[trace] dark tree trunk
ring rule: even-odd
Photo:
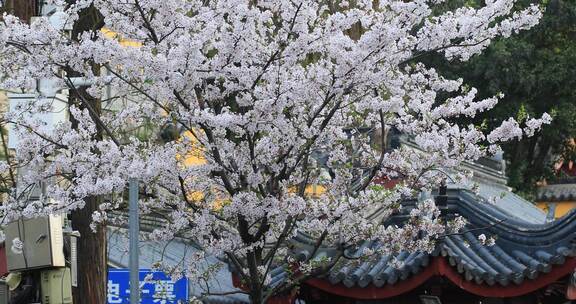
[[[73,229],[79,231],[81,235],[78,242],[78,286],[73,289],[73,297],[74,303],[99,304],[106,303],[107,287],[107,246],[106,229],[104,225],[98,225],[95,232],[90,226],[93,212],[99,210],[100,198],[91,196],[85,199],[85,204],[84,208],[73,211],[71,217]],[[96,115],[99,115],[101,110],[101,102],[86,93],[84,89],[78,89],[75,93],[71,91],[69,100],[70,104],[75,104],[81,109],[86,108],[84,104],[85,102],[89,103],[91,108],[97,111]],[[102,132],[101,128],[97,128],[93,138],[97,140],[102,140]],[[76,121],[71,117],[73,129],[77,125]]]
[[[73,289],[73,301],[77,304],[102,304],[107,302],[106,298],[107,290],[107,243],[105,227],[100,225],[97,228],[96,232],[93,232],[90,227],[90,223],[92,219],[92,212],[98,210],[99,200],[97,197],[91,197],[85,200],[86,204],[84,208],[73,212],[71,217],[73,229],[79,231],[81,236],[78,240],[78,286]]]
[[[0,7],[0,20],[1,18],[1,13],[6,12],[15,16],[16,16],[26,23],[29,23],[31,18],[40,14],[37,0],[4,0],[4,7]]]
[[[81,235],[78,242],[78,286],[73,289],[73,297],[74,303],[99,304],[106,303],[107,287],[107,246],[106,229],[104,225],[98,225],[95,232],[90,226],[93,212],[99,210],[100,198],[92,196],[85,199],[85,204],[84,208],[73,211],[71,215],[72,225],[73,229],[79,231]],[[84,90],[78,90],[84,100],[90,103],[91,107],[100,113],[100,100],[93,98],[84,92]],[[84,108],[78,98],[78,94],[70,93],[70,104],[75,103],[80,109]],[[95,135],[93,139],[102,140],[102,130],[98,127]],[[71,117],[73,128],[77,124]]]
[[[251,291],[250,296],[250,303],[255,304],[262,304],[264,303],[262,297],[262,292],[260,291]]]
[[[72,289],[74,304],[102,304],[107,302],[107,246],[106,229],[105,225],[99,225],[94,232],[90,227],[93,212],[99,210],[100,197],[87,197],[85,201],[85,205],[83,209],[73,211],[71,217],[73,228],[81,233],[78,243],[78,286]],[[101,14],[92,6],[82,11],[78,20],[74,25],[71,38],[77,40],[82,33],[88,31],[97,31],[104,26]],[[93,121],[97,121],[101,113],[101,101],[87,93],[85,88],[70,89],[69,104],[74,105],[81,109],[88,108]],[[98,141],[103,139],[103,130],[99,125],[92,137]],[[73,77],[82,76],[68,68],[66,76]],[[100,66],[92,65],[94,75],[99,75]],[[72,127],[76,128],[77,122],[71,116]],[[76,0],[69,0],[68,3],[74,3]]]

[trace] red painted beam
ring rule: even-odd
[[[306,284],[332,294],[357,299],[383,299],[393,297],[410,291],[421,285],[433,276],[441,276],[445,277],[462,289],[477,295],[487,297],[498,297],[503,298],[524,295],[546,286],[558,280],[572,272],[576,267],[576,258],[567,258],[565,264],[554,266],[549,273],[540,273],[538,277],[532,280],[526,278],[521,284],[517,285],[512,283],[507,286],[495,285],[491,286],[484,284],[477,284],[473,281],[468,281],[452,267],[448,263],[446,259],[442,257],[435,257],[427,268],[416,275],[393,285],[386,285],[380,288],[373,285],[364,288],[358,287],[349,288],[342,284],[337,284],[333,285],[326,280],[315,278],[306,281]]]

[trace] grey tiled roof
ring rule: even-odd
[[[365,287],[372,285],[379,287],[396,284],[421,272],[427,267],[434,256],[443,256],[465,279],[479,284],[498,285],[520,284],[526,280],[533,280],[543,273],[549,272],[553,266],[563,264],[567,257],[576,255],[576,212],[571,213],[563,218],[551,223],[535,224],[514,217],[500,208],[484,202],[469,191],[461,190],[450,190],[446,216],[458,214],[466,218],[468,223],[463,234],[448,236],[438,243],[436,250],[431,254],[420,252],[402,252],[396,256],[378,255],[365,259],[357,259],[366,246],[377,250],[380,244],[365,242],[345,255],[356,259],[343,259],[323,278],[333,284],[341,283],[348,287]],[[295,239],[296,257],[306,258],[316,241],[304,235],[300,235]],[[495,246],[482,246],[477,239],[479,234],[496,237]],[[394,258],[404,263],[398,268],[391,266],[390,261]],[[329,256],[334,254],[334,249],[322,247],[321,252]],[[402,221],[403,215],[397,215],[390,220],[395,222]],[[407,209],[415,202],[405,202]],[[277,275],[281,277],[283,272],[279,271]]]
[[[576,200],[576,183],[570,183],[568,184],[552,184],[544,186],[538,188],[537,197],[538,201],[552,202],[557,201],[572,201]]]
[[[479,196],[488,201],[496,197],[495,204],[508,212],[512,216],[533,223],[546,223],[546,214],[532,203],[513,193],[507,185],[507,178],[505,174],[505,168],[501,159],[483,157],[475,162],[464,161],[458,169],[450,169],[446,171],[450,177],[447,181],[448,183],[456,177],[456,171],[472,171],[472,177],[470,182],[479,186]],[[456,189],[461,188],[469,188],[470,185],[454,184],[449,184],[448,187]],[[420,149],[407,138],[402,143],[415,149]]]
[[[486,183],[479,183],[479,196],[487,201],[491,201],[492,198],[495,198],[494,205],[503,210],[511,216],[531,223],[546,223],[546,213],[530,202],[524,199],[518,195],[510,191],[506,188],[496,184]]]

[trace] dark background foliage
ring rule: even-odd
[[[508,38],[495,40],[485,52],[464,63],[450,62],[439,56],[430,56],[424,60],[439,70],[446,76],[452,78],[462,77],[467,84],[478,89],[480,98],[492,96],[500,92],[505,94],[504,99],[492,110],[474,118],[473,122],[488,128],[496,127],[499,122],[511,116],[523,121],[528,117],[538,117],[546,112],[553,116],[553,123],[531,138],[511,142],[504,147],[509,183],[515,190],[529,199],[533,199],[536,183],[542,179],[552,181],[560,177],[554,171],[554,164],[560,160],[576,160],[576,149],[570,142],[576,135],[576,0],[552,0],[539,3],[545,10],[544,16],[539,25],[529,31],[525,31]],[[461,4],[476,6],[483,4],[476,0],[471,1],[450,1],[445,6]],[[524,7],[531,2],[522,0],[517,4]]]

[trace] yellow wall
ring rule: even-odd
[[[101,30],[105,37],[112,39],[118,40],[122,46],[133,47],[140,47],[142,44],[139,42],[123,38],[118,33],[114,32],[109,29],[105,28]]]
[[[0,112],[4,113],[7,108],[8,104],[7,98],[4,92],[0,90]]]
[[[548,204],[556,204],[556,207],[554,217],[557,218],[561,217],[573,209],[576,208],[576,202],[574,201],[562,201],[558,202],[539,202],[536,204],[538,208],[542,209],[544,212],[548,213],[549,208]]]

